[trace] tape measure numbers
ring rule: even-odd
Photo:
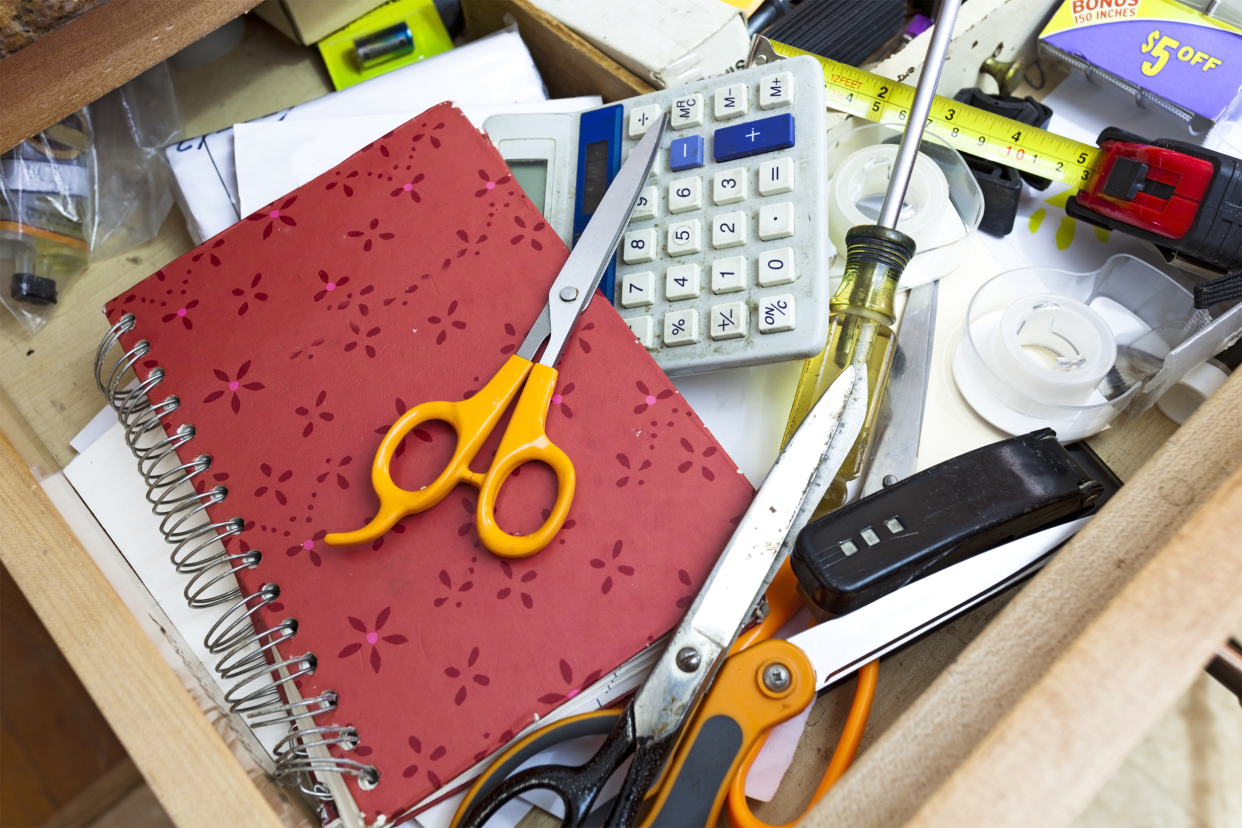
[[[957,150],[1077,188],[1084,187],[1096,173],[1101,153],[1100,149],[936,95],[928,119],[928,128]],[[908,116],[916,92],[913,87],[771,40],[772,50],[786,58],[809,54],[823,66],[827,106],[836,110],[876,122],[902,125]]]

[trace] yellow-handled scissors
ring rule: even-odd
[[[392,425],[378,448],[372,468],[372,483],[380,501],[377,514],[364,528],[351,532],[329,534],[323,539],[331,546],[350,546],[372,541],[385,533],[403,517],[427,510],[445,498],[459,482],[474,485],[480,492],[476,508],[476,528],[482,544],[493,553],[506,558],[525,558],[543,549],[560,530],[568,515],[575,489],[575,471],[570,459],[545,433],[546,412],[559,374],[554,367],[580,316],[589,303],[619,243],[640,194],[649,177],[666,124],[662,115],[631,153],[603,197],[548,294],[548,301],[519,349],[475,396],[460,402],[435,401],[414,406]],[[501,486],[515,469],[530,461],[543,461],[553,469],[559,482],[555,504],[541,527],[529,535],[509,535],[495,521],[495,502]],[[401,441],[416,426],[431,419],[447,422],[457,433],[457,446],[448,464],[435,481],[417,491],[402,490],[391,478],[390,464]],[[489,470],[481,475],[468,468],[515,396],[519,398]],[[537,363],[534,357],[546,339],[549,343]]]

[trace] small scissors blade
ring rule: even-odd
[[[1015,540],[921,579],[848,614],[830,620],[787,639],[805,652],[815,669],[817,688],[822,688],[967,610],[1028,575],[1046,563],[1052,551],[1068,540],[1089,521],[1089,517],[1067,522]]]
[[[548,303],[516,354],[531,361],[543,340],[551,337],[540,363],[554,368],[579,317],[591,300],[619,244],[632,212],[651,172],[665,129],[668,116],[662,114],[632,151],[604,195],[599,205],[548,293]]]

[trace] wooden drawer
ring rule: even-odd
[[[1188,687],[1219,642],[1242,623],[1242,379],[1234,378],[1180,431],[1155,410],[1093,438],[1094,446],[1128,483],[1108,507],[1025,590],[1000,597],[885,662],[868,735],[856,765],[808,818],[805,824],[865,826],[1068,825],[1142,737]],[[156,238],[119,258],[93,265],[68,294],[50,326],[31,339],[5,314],[0,323],[0,498],[0,555],[172,817],[181,825],[274,825],[308,823],[266,786],[255,786],[221,742],[35,481],[53,475],[74,456],[67,442],[103,405],[90,372],[95,349],[107,326],[99,310],[103,302],[193,246],[175,209]],[[190,135],[201,134],[330,92],[316,56],[251,20],[243,46],[219,64],[175,74]],[[554,95],[600,94],[609,101],[648,91],[648,85],[523,0],[464,0],[466,17],[475,32],[496,28],[512,15]],[[848,703],[848,685],[826,696],[780,799],[757,812],[770,820],[787,820],[798,813],[828,759],[827,744]],[[975,35],[987,33],[1009,58],[1041,22],[1024,0],[974,0],[962,13]],[[996,45],[973,35],[956,43],[951,66],[963,79]],[[885,64],[894,76],[917,74],[918,41]]]

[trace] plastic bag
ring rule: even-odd
[[[88,265],[89,250],[92,135],[85,111],[79,111],[0,156],[0,300],[31,334],[38,330],[53,310],[65,286]]]
[[[95,139],[93,193],[95,208],[90,234],[92,260],[101,260],[117,255],[155,236],[173,204],[169,171],[163,160],[162,148],[183,138],[184,127],[168,67],[162,62],[87,107]]]
[[[179,139],[183,128],[168,68],[163,63],[0,156],[0,300],[32,335],[44,325],[76,276],[92,261],[111,257],[154,237],[172,205],[167,169],[161,161],[160,146]]]

